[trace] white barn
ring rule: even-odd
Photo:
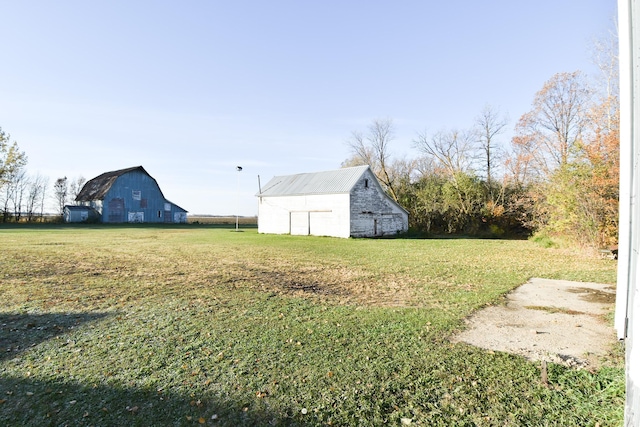
[[[408,231],[408,212],[385,193],[377,179],[368,166],[359,166],[329,171],[273,177],[256,196],[259,198],[258,217],[258,233],[302,235],[331,236],[344,238],[355,237],[371,237],[395,235]]]

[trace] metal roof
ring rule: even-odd
[[[176,209],[184,212],[187,213],[188,211],[183,208],[182,208],[174,203],[170,201],[165,199],[165,202],[169,203],[175,207]]]
[[[64,208],[70,211],[84,211],[91,210],[94,208],[88,207],[90,206],[78,205],[65,205]]]
[[[275,176],[262,188],[262,192],[257,194],[257,196],[285,196],[311,194],[326,194],[349,193],[356,183],[369,168],[367,165],[313,173],[305,173],[283,176]]]
[[[104,173],[86,182],[75,200],[78,201],[83,201],[102,200],[113,184],[117,179],[119,177],[127,173],[137,170],[147,175],[152,179],[153,179],[142,166],[138,166]]]

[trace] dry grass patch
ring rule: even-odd
[[[322,303],[387,307],[406,307],[414,305],[415,292],[413,287],[399,282],[402,278],[391,277],[382,279],[362,269],[337,265],[318,266],[313,264],[303,265],[273,260],[269,264],[246,261],[225,264],[216,270],[219,276],[214,275],[211,279],[216,283],[284,295],[307,298]]]

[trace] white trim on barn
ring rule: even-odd
[[[346,238],[351,237],[373,237],[399,234],[408,231],[408,213],[384,192],[378,181],[367,165],[336,170],[274,177],[265,186],[262,192],[255,195],[259,198],[258,217],[258,233],[327,236]]]

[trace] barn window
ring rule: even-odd
[[[158,218],[161,218],[162,216],[162,211],[158,210]]]
[[[369,187],[369,181],[370,180],[366,179],[364,181],[364,187],[367,188]]]
[[[141,200],[141,191],[139,190],[132,190],[132,196],[133,200]]]

